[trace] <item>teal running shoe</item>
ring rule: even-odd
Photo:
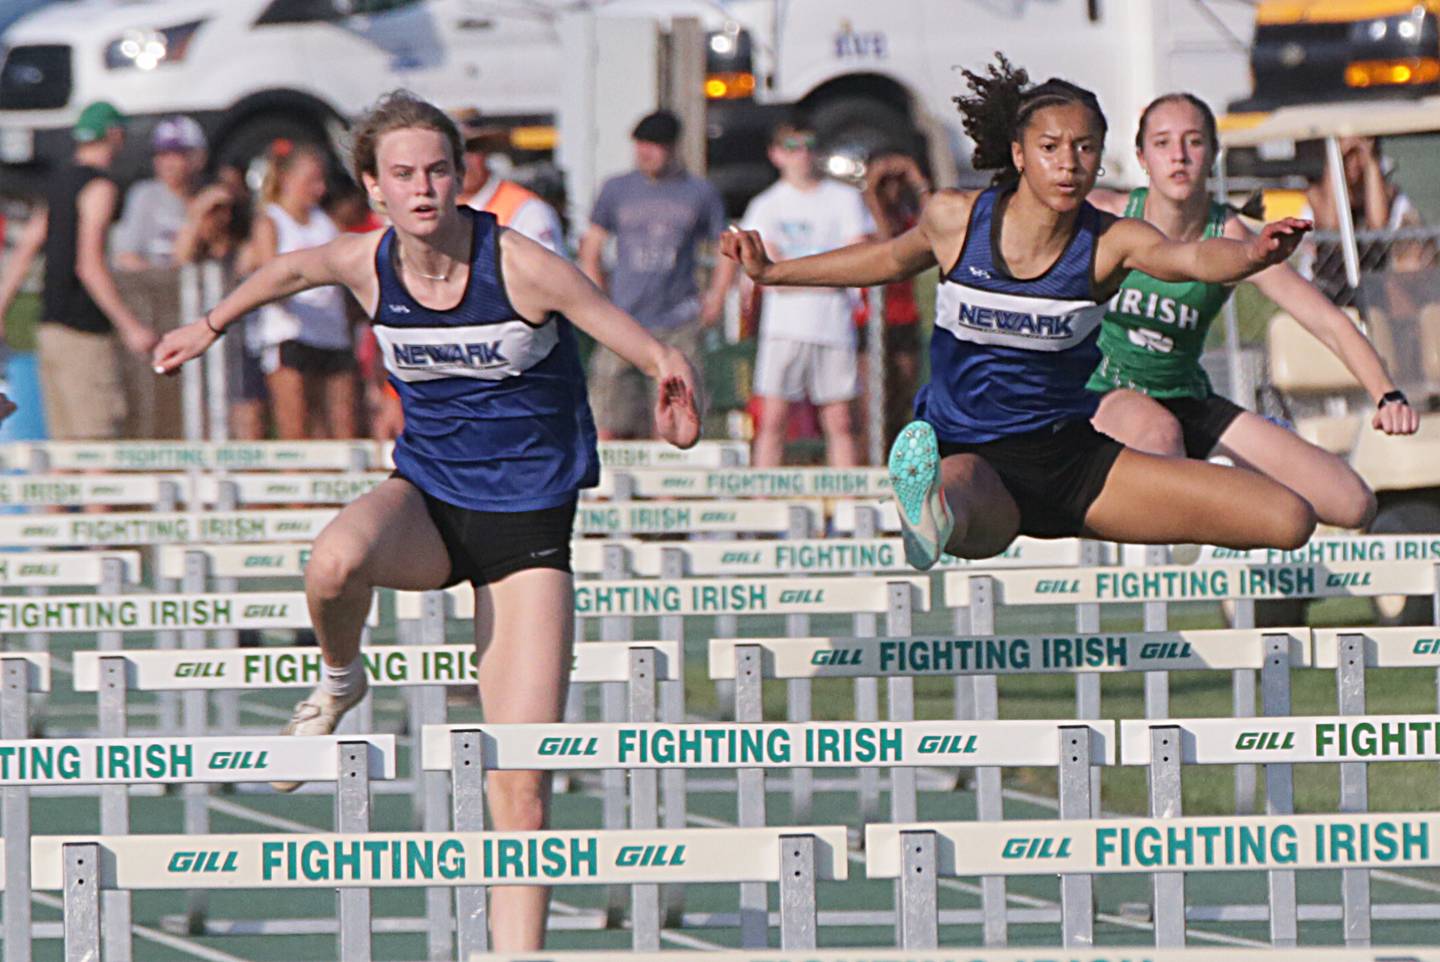
[[[943,553],[954,527],[954,519],[943,493],[938,444],[933,428],[926,422],[916,420],[902,429],[891,448],[888,465],[892,489],[898,506],[907,561],[914,568],[924,571],[934,566]]]

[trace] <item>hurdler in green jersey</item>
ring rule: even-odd
[[[1233,289],[1229,286],[1203,282],[1165,282],[1138,271],[1131,271],[1110,303],[1102,321],[1099,343],[1103,358],[1086,387],[1101,394],[1117,388],[1128,388],[1156,398],[1206,398],[1214,391],[1200,361],[1209,327]],[[1224,205],[1212,202],[1202,238],[1222,237],[1230,210]],[[1148,188],[1138,188],[1131,192],[1123,216],[1143,219]]]
[[[1364,528],[1375,514],[1375,496],[1345,460],[1215,394],[1200,362],[1208,328],[1231,292],[1228,286],[1205,283],[1168,283],[1133,270],[1109,303],[1098,340],[1103,358],[1086,385],[1103,396],[1093,421],[1095,428],[1129,447],[1152,454],[1206,458],[1216,454],[1273,478],[1307,500],[1321,522],[1347,528]],[[1127,193],[1092,191],[1090,203],[1114,215],[1144,220],[1174,239],[1243,239],[1253,236],[1238,218],[1208,197],[1207,180],[1219,146],[1214,116],[1204,102],[1188,94],[1170,94],[1151,103],[1142,114],[1136,139],[1137,155],[1149,186]],[[1418,415],[1397,391],[1376,352],[1347,316],[1283,262],[1254,275],[1248,280],[1334,352],[1378,404],[1372,427],[1390,434],[1410,434],[1418,428]]]

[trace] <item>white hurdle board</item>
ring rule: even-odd
[[[1258,953],[1255,949],[1136,947],[1132,948],[1038,947],[1023,949],[1000,949],[947,947],[918,950],[886,949],[846,949],[798,950],[770,949],[706,951],[703,962],[1108,962],[1258,962],[1377,962],[1440,962],[1440,949],[1411,947],[1342,948],[1313,946],[1294,950],[1267,948]],[[471,953],[467,962],[634,962],[636,955],[633,951],[596,950],[544,951],[524,953]],[[672,951],[644,952],[644,962],[695,962],[693,950]]]
[[[122,579],[125,584],[138,584],[141,574],[140,553],[135,551],[83,552],[0,552],[0,586],[25,587],[99,585],[102,580],[105,563],[110,560],[120,563],[123,571]]]
[[[1108,874],[1146,872],[1223,871],[1419,867],[1440,864],[1440,813],[1366,814],[1175,818],[871,824],[866,826],[866,875],[871,878],[896,878],[901,870],[901,833],[931,831],[935,832],[937,872],[942,876]]]
[[[0,651],[0,663],[15,661],[23,661],[26,666],[26,691],[33,693],[43,693],[51,691],[51,656],[47,653],[12,649]]]
[[[222,545],[196,545],[178,543],[159,546],[157,569],[160,577],[179,580],[185,576],[186,555],[195,551],[206,557],[209,576],[218,578],[301,577],[313,547],[307,543],[234,544]]]
[[[603,468],[613,470],[627,468],[650,467],[720,468],[729,466],[743,467],[749,464],[749,444],[736,441],[700,441],[690,448],[682,450],[662,441],[603,441],[598,444],[598,451]]]
[[[1246,763],[1261,764],[1373,761],[1440,761],[1440,715],[1421,715],[1305,716],[1238,718],[1123,720],[1121,724],[1122,761],[1127,765],[1151,764],[1151,733],[1153,729],[1178,728],[1182,763],[1210,764]]]
[[[87,631],[156,631],[302,628],[311,626],[304,592],[250,592],[240,593],[115,595],[0,596],[0,633],[18,631],[44,633]],[[367,623],[378,626],[378,606],[372,601]]]
[[[1311,663],[1309,629],[1221,629],[1097,634],[922,636],[899,638],[830,637],[785,638],[713,638],[709,645],[709,674],[712,679],[735,678],[739,646],[758,647],[765,678],[952,676],[963,674],[1028,674],[1084,672],[1163,671],[1197,669],[1260,669],[1265,660],[1265,636],[1289,635],[1292,666],[1305,666]]]
[[[192,470],[315,470],[348,471],[360,464],[376,467],[377,445],[363,441],[325,441],[197,442],[161,441],[75,442],[49,441],[0,444],[0,465],[7,469],[30,470],[39,456],[50,470],[99,470],[165,472]]]
[[[396,751],[394,735],[331,736],[86,738],[82,739],[37,739],[0,741],[0,787],[27,787],[45,785],[156,784],[223,783],[277,780],[337,780],[340,776],[338,747],[342,744],[366,743],[370,778],[396,778]]]
[[[81,836],[36,836],[32,841],[32,885],[43,891],[63,888],[62,853],[65,844],[94,843],[100,846],[102,887],[127,889],[388,887],[778,881],[784,836],[814,836],[816,879],[843,880],[849,873],[844,826],[740,829],[418,833]]]
[[[422,733],[422,762],[425,769],[450,771],[453,764],[452,733],[479,731],[485,769],[571,770],[766,767],[829,768],[998,765],[1059,766],[1062,729],[1082,727],[1089,731],[1093,764],[1115,764],[1114,721],[1028,721],[756,723],[617,723],[498,725],[470,724],[426,725]]]
[[[81,546],[141,546],[145,545],[293,541],[312,541],[338,511],[334,509],[319,510],[278,510],[191,512],[147,512],[18,516],[0,516],[0,545],[30,547]]]
[[[712,533],[750,533],[783,534],[791,528],[791,510],[803,510],[808,516],[812,530],[819,528],[823,521],[823,504],[818,501],[733,501],[669,502],[661,503],[637,502],[597,503],[581,502],[577,507],[574,529],[576,535],[671,534]]]
[[[124,660],[128,687],[133,690],[209,690],[303,688],[318,685],[321,675],[321,654],[315,647],[250,649],[79,651],[74,654],[72,688],[79,693],[99,691],[100,664],[103,659]],[[476,679],[477,655],[473,644],[447,645],[379,645],[362,648],[361,659],[372,687],[473,683]],[[664,681],[681,680],[680,647],[677,642],[586,642],[576,645],[571,676],[572,682],[624,682],[630,680],[629,652],[643,647],[655,651],[655,678]]]
[[[17,507],[108,505],[146,505],[156,503],[162,495],[162,479],[155,475],[95,475],[33,474],[26,475],[0,476],[0,506]]]
[[[1387,535],[1365,534],[1325,535],[1313,537],[1304,547],[1295,550],[1273,549],[1233,549],[1210,546],[1201,547],[1199,563],[1226,563],[1243,562],[1273,564],[1403,561],[1440,561],[1440,534]]]
[[[1433,626],[1419,627],[1369,627],[1314,629],[1315,665],[1321,668],[1339,668],[1340,646],[1343,636],[1359,636],[1364,639],[1366,667],[1440,667],[1440,628]]]
[[[344,505],[371,491],[391,475],[387,472],[347,473],[313,474],[239,474],[222,477],[206,475],[199,478],[196,492],[200,501],[209,504],[218,504],[221,484],[234,484],[239,503],[247,505],[288,505],[293,504]]]
[[[600,485],[585,492],[593,497],[610,498],[616,496],[617,476],[627,477],[631,496],[645,498],[829,498],[878,497],[890,494],[889,470],[882,468],[781,468],[775,469],[741,468],[702,469],[606,468],[602,473]]]
[[[929,610],[930,582],[927,577],[837,577],[709,580],[687,579],[668,581],[587,581],[574,584],[574,612],[581,617],[722,614],[800,614],[882,612],[889,610],[891,585],[904,585],[912,588],[915,610]],[[469,618],[474,616],[474,591],[465,583],[445,590],[449,618]],[[423,593],[396,592],[396,613],[399,620],[416,620],[422,616]]]
[[[1001,570],[994,573],[999,604],[1065,604],[1123,602],[1170,602],[1369,596],[1390,594],[1429,595],[1436,590],[1435,564],[1428,562],[1402,562],[1176,565],[1148,567]],[[949,571],[944,576],[945,600],[951,606],[969,605],[969,571]]]

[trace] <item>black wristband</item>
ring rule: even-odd
[[[1388,392],[1381,397],[1377,404],[1377,410],[1382,408],[1390,403],[1395,403],[1409,405],[1409,401],[1403,391],[1397,389]]]
[[[204,322],[207,327],[217,338],[223,336],[224,332],[224,329],[218,329],[214,327],[210,320],[210,314],[208,311],[203,318]]]

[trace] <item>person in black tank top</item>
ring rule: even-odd
[[[41,321],[37,336],[42,391],[49,434],[54,439],[87,440],[120,438],[126,414],[126,399],[113,335],[118,333],[126,348],[142,357],[148,355],[157,338],[125,304],[118,291],[105,254],[106,236],[120,204],[117,185],[107,172],[123,141],[123,119],[113,106],[102,102],[89,105],[82,113],[73,132],[77,144],[73,161],[47,177],[44,203],[30,217],[21,241],[0,275],[0,319],[8,310],[35,256],[43,251],[45,258]]]
[[[973,166],[997,171],[993,192],[942,191],[928,202],[917,227],[897,237],[798,260],[770,263],[757,233],[734,231],[721,247],[759,283],[825,286],[870,286],[895,282],[940,264],[944,268],[932,352],[932,379],[916,408],[954,436],[941,438],[926,420],[911,422],[892,446],[890,467],[910,563],[923,571],[945,554],[980,559],[1001,553],[1017,534],[1050,537],[1081,535],[1120,542],[1212,544],[1235,547],[1296,547],[1307,541],[1316,521],[1308,503],[1268,478],[1244,470],[1141,454],[1097,433],[1087,421],[1097,402],[1084,396],[1089,370],[1075,359],[1094,356],[1095,308],[1109,298],[1128,271],[1139,268],[1164,279],[1232,282],[1288,257],[1310,224],[1292,220],[1272,224],[1248,244],[1219,238],[1193,243],[1172,242],[1145,223],[1098,213],[1084,201],[1099,175],[1106,125],[1095,95],[1061,79],[1030,87],[1027,75],[1001,58],[982,75],[965,72],[973,95],[956,98],[975,146]],[[1093,231],[1089,290],[1082,299],[1062,277],[1075,268],[1066,253]],[[961,263],[962,254],[988,241],[987,267]],[[993,237],[967,238],[972,219],[984,215],[993,225]],[[968,419],[971,438],[960,437],[951,424]],[[1024,384],[1047,385],[1027,394]]]
[[[593,427],[570,321],[655,379],[660,390],[654,417],[661,436],[683,449],[696,443],[700,427],[694,372],[686,357],[656,341],[563,258],[496,224],[492,215],[460,210],[455,203],[463,147],[453,123],[441,110],[402,91],[384,97],[355,127],[354,166],[369,196],[394,222],[391,230],[345,235],[321,247],[282,254],[261,268],[206,316],[167,335],[153,355],[155,370],[168,375],[209,348],[229,326],[259,305],[325,284],[344,284],[375,319],[391,378],[405,406],[405,429],[397,443],[397,474],[343,509],[318,537],[306,569],[306,592],[323,658],[322,685],[297,707],[285,733],[326,735],[365,694],[367,682],[359,655],[360,634],[376,587],[421,592],[468,580],[475,586],[478,683],[487,722],[560,723],[572,661],[573,589],[568,550],[577,494],[599,480]],[[492,944],[497,951],[534,951],[543,943],[549,890],[535,886],[491,888]],[[538,772],[491,772],[486,796],[496,830],[541,830],[548,822],[549,778]],[[472,437],[494,450],[473,450]]]
[[[1161,297],[1135,298],[1126,312],[1124,290],[1114,301],[1106,323],[1120,321],[1117,344],[1139,360],[1140,372],[1122,362],[1117,365],[1122,378],[1097,376],[1090,383],[1106,388],[1094,421],[1096,429],[1139,451],[1176,457],[1224,456],[1232,462],[1266,474],[1307,499],[1324,525],[1367,530],[1377,509],[1376,496],[1344,458],[1307,441],[1298,434],[1208,390],[1208,378],[1199,373],[1200,391],[1184,383],[1184,373],[1199,371],[1199,349],[1228,289],[1216,287],[1194,293],[1169,287],[1149,287]],[[1148,192],[1140,196],[1134,212],[1172,237],[1194,237],[1210,230],[1241,241],[1251,234],[1236,214],[1211,203],[1207,177],[1219,148],[1215,118],[1208,105],[1194,95],[1180,93],[1159,97],[1142,112],[1136,135],[1136,154],[1149,179]],[[1388,434],[1412,434],[1419,428],[1419,416],[1396,386],[1378,353],[1357,326],[1313,285],[1286,264],[1277,264],[1249,279],[1259,291],[1329,347],[1377,404],[1371,426]],[[1098,207],[1123,217],[1133,195],[1097,190],[1090,198]],[[1196,310],[1189,332],[1173,327],[1177,304]],[[1160,346],[1134,347],[1136,328],[1161,334]],[[1134,275],[1125,286],[1150,285],[1144,275]]]

